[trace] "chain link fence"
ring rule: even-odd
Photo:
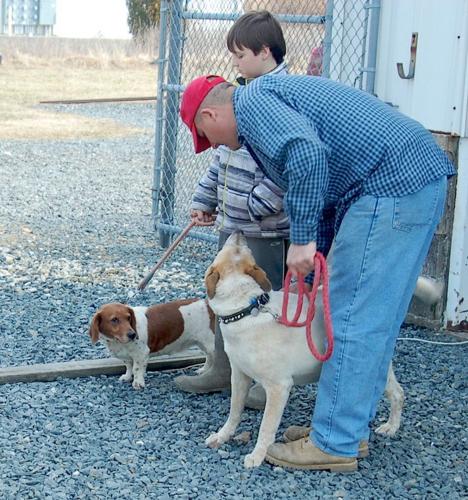
[[[195,156],[190,134],[179,118],[179,100],[185,84],[202,74],[219,74],[230,81],[236,77],[231,64],[231,58],[226,45],[226,36],[234,21],[247,11],[265,9],[273,13],[281,23],[287,46],[286,61],[291,74],[321,75],[373,92],[380,0],[161,0],[160,42],[159,47],[153,197],[152,216],[162,246],[168,246],[172,234],[180,232],[187,223],[191,199],[197,184],[210,162],[211,150]],[[198,229],[191,232],[191,236],[210,241],[217,240],[212,229]]]

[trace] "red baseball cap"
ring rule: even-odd
[[[201,104],[209,92],[218,84],[226,82],[225,78],[215,75],[206,75],[193,80],[186,88],[183,94],[180,109],[180,114],[183,121],[191,131],[195,149],[195,153],[200,153],[211,147],[211,144],[207,138],[199,136],[194,122],[197,112]]]

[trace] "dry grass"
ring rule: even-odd
[[[3,56],[4,62],[10,65],[19,66],[43,66],[60,64],[68,66],[89,67],[118,67],[133,66],[154,60],[158,53],[157,44],[159,35],[157,29],[147,32],[146,36],[136,40],[82,39],[75,39],[52,37],[0,36],[0,52]]]
[[[138,129],[124,127],[112,121],[85,118],[81,116],[55,112],[39,105],[39,101],[48,100],[151,96],[155,94],[156,67],[148,63],[154,59],[152,51],[147,51],[144,46],[138,47],[130,41],[88,40],[74,40],[47,38],[0,37],[0,52],[3,57],[3,63],[0,67],[0,139],[56,139],[113,137],[143,132]]]

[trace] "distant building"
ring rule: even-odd
[[[56,0],[0,0],[0,34],[11,35],[50,36],[51,36],[56,22]]]

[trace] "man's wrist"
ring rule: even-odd
[[[306,245],[311,242],[315,242],[317,237],[317,224],[299,224],[291,224],[290,231],[290,240],[292,244],[299,245]]]

